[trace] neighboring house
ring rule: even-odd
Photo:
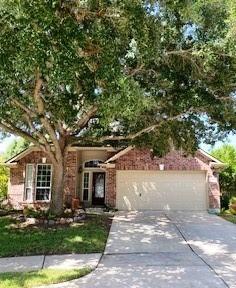
[[[64,190],[65,202],[71,203],[72,198],[78,198],[87,206],[107,205],[122,210],[201,210],[220,211],[220,190],[218,180],[218,170],[223,167],[223,163],[201,150],[197,151],[194,157],[179,151],[172,151],[162,158],[155,157],[150,150],[130,147],[120,150],[110,147],[72,147],[68,154]],[[49,205],[51,194],[53,168],[48,157],[35,147],[31,147],[9,160],[5,163],[10,167],[9,200],[14,207],[20,208],[25,205]]]

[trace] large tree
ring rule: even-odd
[[[120,0],[0,0],[0,127],[3,131],[20,136],[32,143],[48,154],[54,166],[53,190],[51,207],[55,213],[61,213],[63,205],[63,184],[65,168],[64,160],[71,145],[125,145],[132,144],[154,148],[154,152],[161,154],[166,153],[172,145],[190,152],[197,148],[200,141],[212,142],[236,128],[235,101],[236,74],[235,47],[235,9],[233,1],[202,1],[180,0],[174,1]]]

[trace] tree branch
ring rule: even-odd
[[[45,148],[48,152],[52,152],[53,154],[51,147],[51,146],[48,142],[45,136],[41,133],[35,128],[33,123],[32,121],[28,115],[29,114],[25,114],[24,116],[29,126],[32,131],[32,133],[33,133],[38,137],[39,141],[40,141],[44,144]]]
[[[111,141],[131,140],[132,140],[146,133],[149,133],[154,130],[161,126],[164,123],[175,120],[186,114],[194,111],[191,107],[188,111],[179,114],[168,118],[168,119],[160,121],[159,122],[149,126],[137,132],[132,134],[126,135],[112,136],[114,135],[109,136],[105,136],[98,139],[98,142]]]
[[[168,57],[171,56],[180,56],[183,60],[183,64],[185,59],[190,62],[200,76],[204,77],[204,74],[202,73],[203,69],[203,67],[198,64],[196,60],[196,55],[194,55],[192,54],[193,50],[191,47],[190,49],[180,50],[176,50],[168,51],[164,52],[164,55]]]
[[[34,144],[39,147],[42,148],[42,147],[38,141],[36,139],[26,132],[22,130],[16,126],[12,123],[8,121],[9,122],[3,121],[0,123],[0,127],[7,132],[14,134],[26,139]]]
[[[85,112],[77,123],[76,126],[77,126],[81,129],[80,130],[84,128],[88,123],[91,118],[95,116],[98,110],[98,107],[96,106],[92,106],[89,110]]]
[[[127,73],[129,77],[133,77],[134,76],[143,70],[144,66],[144,64],[140,64],[142,65],[136,67],[136,68],[128,70]]]
[[[31,118],[37,118],[38,116],[35,112],[23,104],[23,103],[16,99],[12,99],[11,102],[14,104],[24,112],[24,117],[29,127],[32,131],[39,139],[44,145],[46,150],[50,153],[52,153],[51,146],[48,142],[44,135],[38,131],[35,127],[33,123],[33,119]],[[41,88],[39,87],[37,87],[37,90]],[[33,92],[36,93],[37,93],[37,91]]]
[[[19,108],[26,113],[31,117],[37,117],[37,114],[32,110],[26,106],[21,102],[18,100],[14,98],[14,99],[11,100],[11,102]]]
[[[35,87],[33,95],[37,106],[37,110],[39,114],[43,114],[44,112],[44,103],[40,95],[40,91],[43,84],[43,82],[41,78],[40,77],[39,71],[37,70],[36,74],[36,78]]]
[[[33,95],[37,106],[37,111],[39,115],[39,118],[42,124],[48,133],[55,147],[56,153],[55,152],[57,161],[61,161],[61,160],[63,157],[60,145],[55,131],[45,114],[45,104],[43,99],[40,94],[41,86],[42,88],[43,82],[41,78],[40,79],[40,74],[38,69],[37,68],[35,87]]]

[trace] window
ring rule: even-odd
[[[84,165],[85,168],[95,168],[100,166],[98,165],[104,162],[100,160],[91,160],[84,163]]]
[[[89,172],[85,172],[84,174],[83,181],[83,199],[84,201],[88,201],[89,187]]]
[[[48,201],[50,200],[51,188],[52,168],[50,164],[38,164],[37,166],[36,185],[36,201]]]
[[[27,201],[32,201],[33,199],[33,186],[34,170],[34,165],[32,164],[27,164],[26,167],[25,189],[24,200]]]

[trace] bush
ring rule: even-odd
[[[31,207],[28,206],[24,208],[23,211],[24,216],[30,218],[48,218],[49,216],[49,210],[47,209],[38,208],[38,209]]]
[[[234,196],[236,196],[236,174],[232,167],[226,167],[220,174],[220,185],[222,193],[221,202],[221,206],[226,209],[230,208],[229,207],[229,203],[230,199]]]
[[[3,200],[7,198],[8,186],[9,173],[9,169],[6,167],[0,164],[0,200]],[[1,158],[0,160],[1,162]]]
[[[211,152],[212,155],[226,164],[227,164],[227,166],[220,174],[220,178],[219,176],[221,190],[222,194],[221,201],[221,207],[227,209],[229,208],[229,200],[234,196],[236,196],[236,147],[232,145],[226,144],[225,144],[218,148],[216,149]]]
[[[230,200],[229,205],[229,209],[231,213],[231,214],[236,215],[236,197],[232,197]]]

